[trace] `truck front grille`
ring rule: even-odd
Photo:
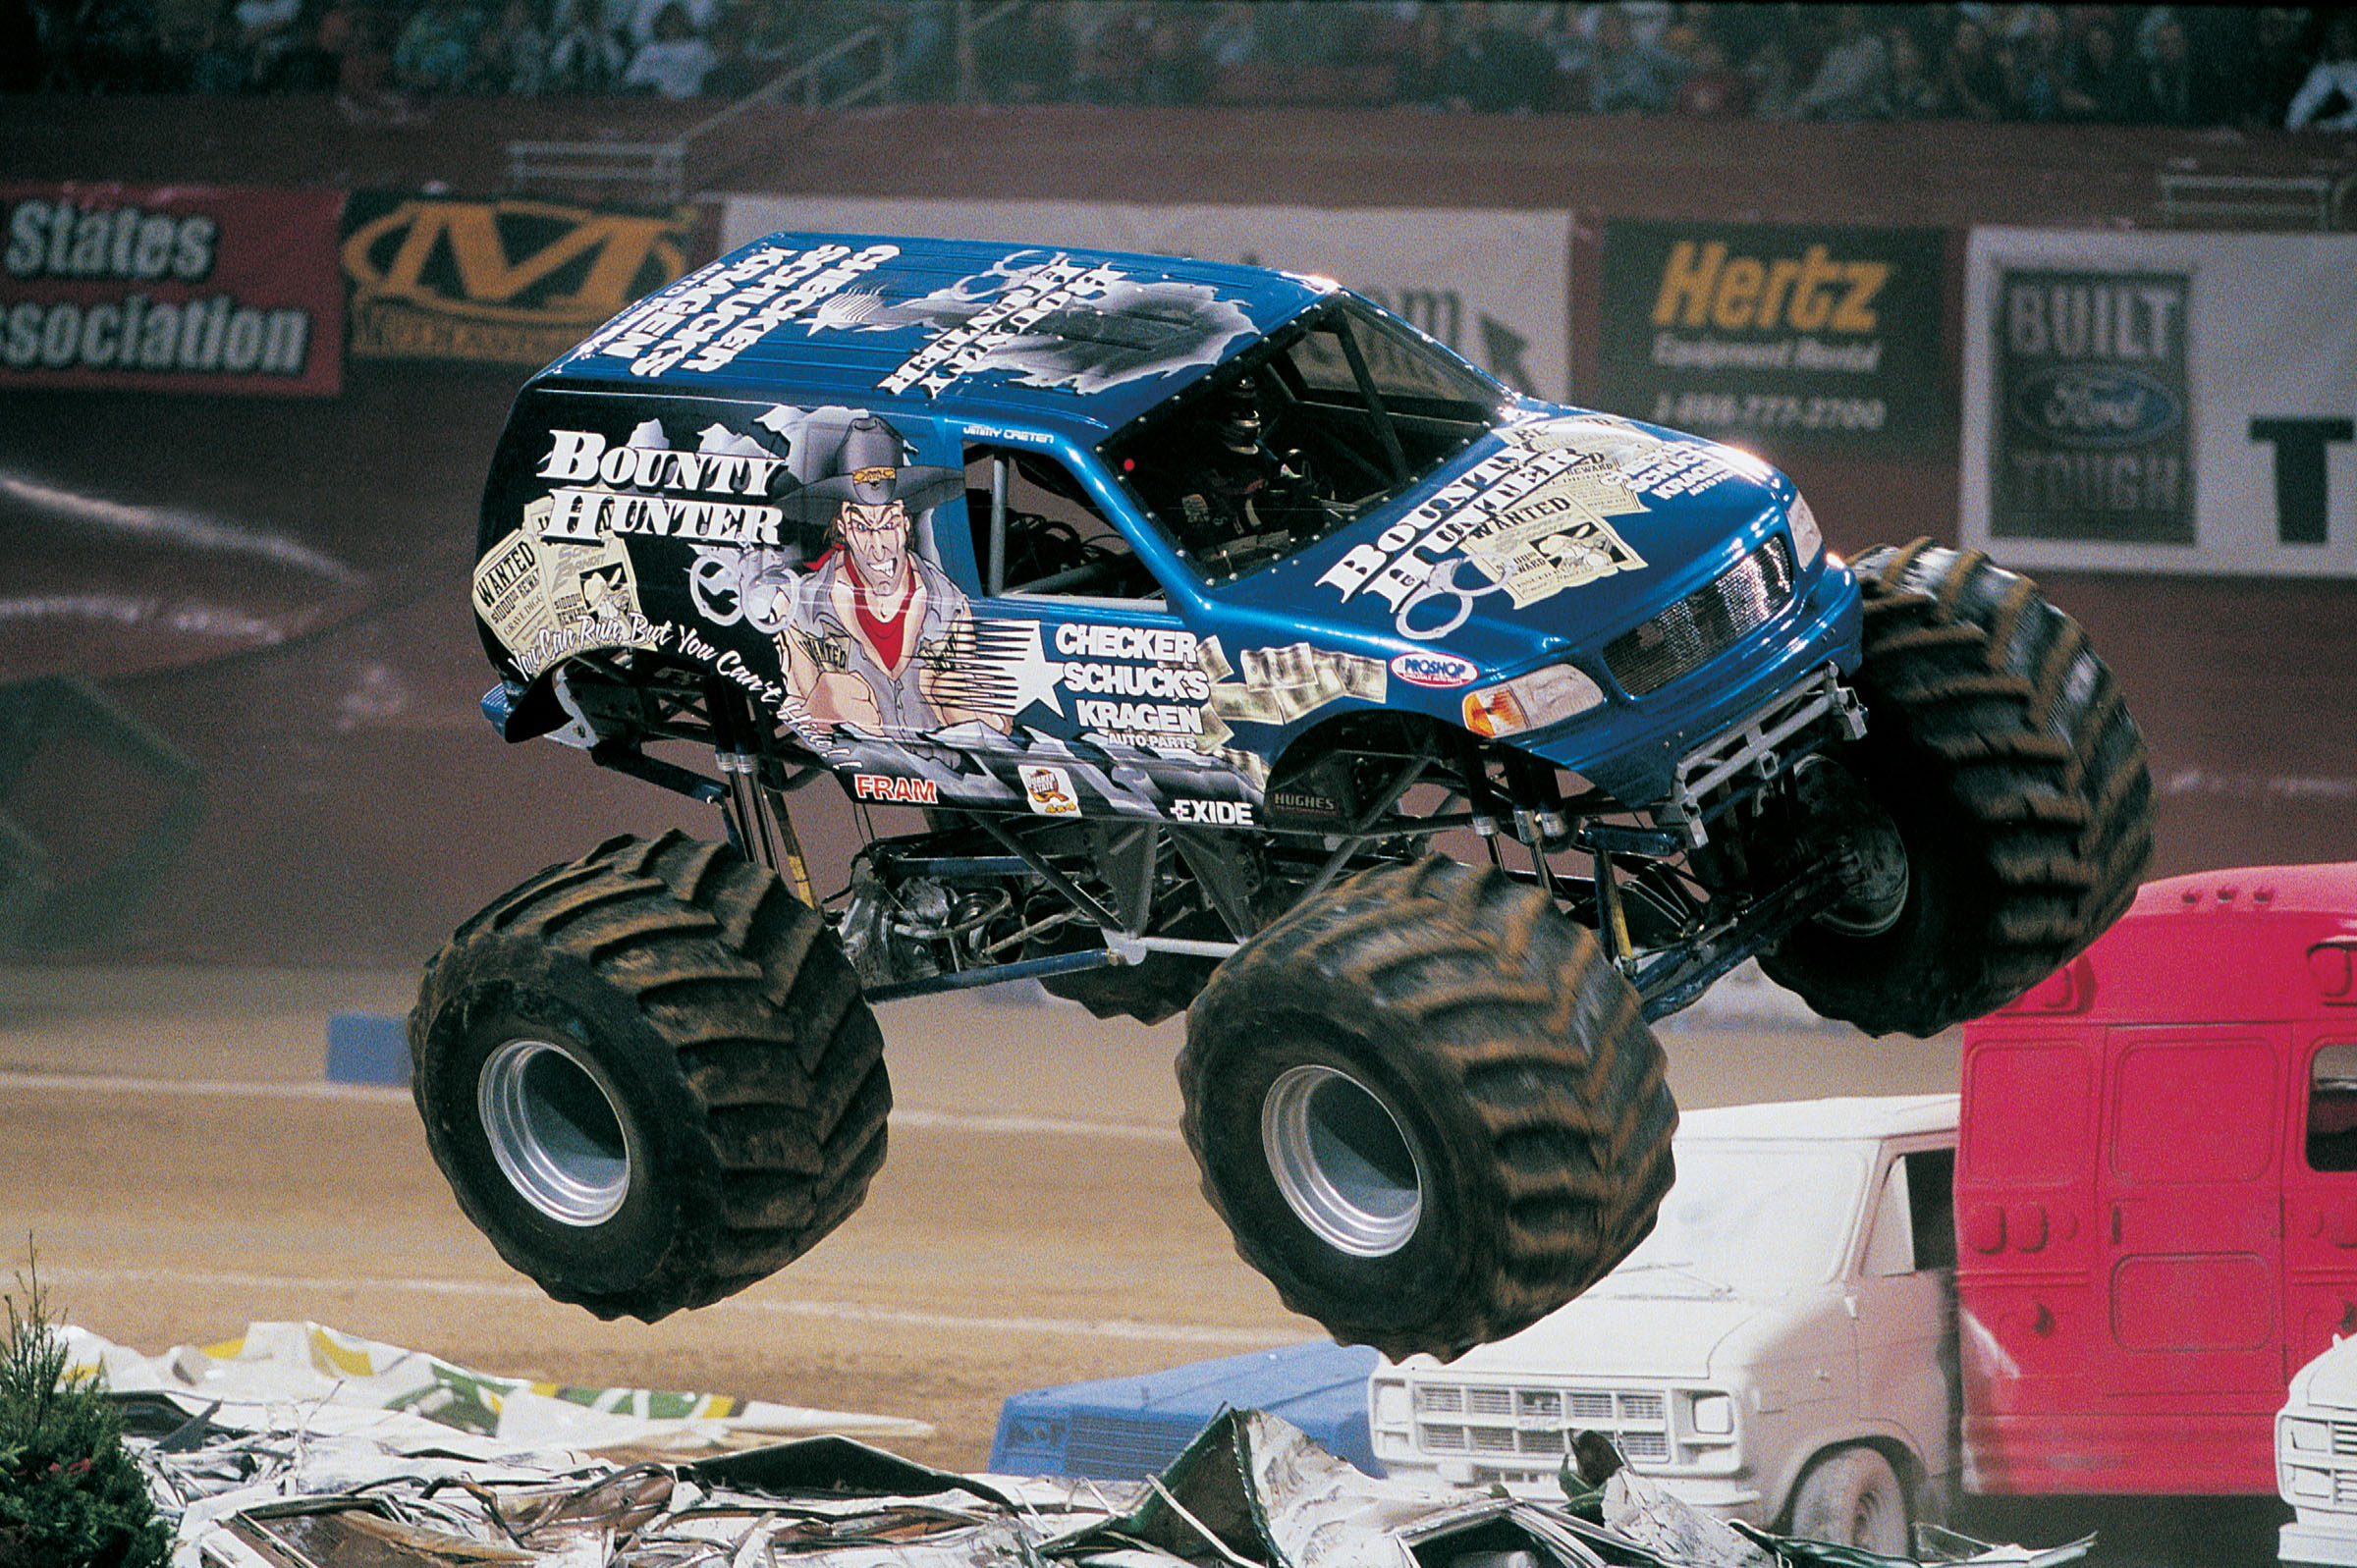
[[[1428,1454],[1491,1458],[1510,1454],[1545,1461],[1551,1471],[1569,1450],[1573,1436],[1581,1431],[1597,1431],[1612,1438],[1631,1462],[1666,1461],[1672,1456],[1665,1395],[1655,1392],[1602,1389],[1569,1389],[1420,1383],[1415,1388],[1416,1434],[1419,1445]]]
[[[1787,541],[1779,534],[1707,585],[1610,642],[1603,655],[1615,679],[1632,696],[1646,695],[1706,663],[1781,610],[1792,596],[1794,573]]]
[[[1161,1474],[1201,1430],[1201,1421],[1188,1417],[1112,1416],[1094,1412],[1074,1412],[1070,1418],[1065,1457],[1065,1474],[1103,1480],[1138,1480]]]

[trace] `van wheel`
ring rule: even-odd
[[[609,1319],[627,1315],[649,1322],[720,1299],[775,1271],[825,1236],[857,1207],[883,1159],[890,1096],[878,1031],[850,966],[820,915],[731,848],[675,832],[651,840],[624,836],[530,879],[466,922],[430,964],[410,1023],[414,1096],[430,1148],[465,1213],[507,1261],[554,1297]]]
[[[1421,1351],[1446,1359],[1522,1328],[1587,1288],[1647,1235],[1672,1174],[1670,1140],[1676,1118],[1658,1045],[1642,1018],[1637,996],[1587,931],[1564,919],[1545,895],[1495,871],[1437,858],[1369,870],[1277,921],[1221,965],[1191,1011],[1178,1072],[1185,1102],[1183,1128],[1209,1200],[1231,1228],[1239,1255],[1274,1283],[1287,1306],[1320,1322],[1339,1342],[1371,1344],[1395,1360]]]
[[[1916,544],[1871,549],[1855,562],[1867,618],[1856,685],[1867,709],[1867,735],[1795,778],[1794,799],[1806,831],[1827,833],[1825,851],[1849,859],[1852,883],[1843,900],[1796,928],[1760,959],[1763,969],[1820,1012],[1877,1034],[1898,1031],[1924,1037],[2006,1003],[2082,950],[2127,908],[2152,852],[2154,804],[2144,742],[2110,674],[2075,622],[2047,603],[2031,580],[1992,565],[1983,555]]]
[[[1888,1456],[1872,1446],[1857,1444],[1834,1450],[1814,1463],[1796,1490],[1791,1506],[1791,1536],[1855,1547],[1891,1558],[1912,1555],[1912,1529],[1905,1489]]]

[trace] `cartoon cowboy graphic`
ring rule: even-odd
[[[974,641],[968,600],[912,543],[917,519],[963,489],[963,474],[959,469],[903,463],[904,440],[883,418],[863,413],[848,426],[827,474],[797,492],[795,500],[814,521],[826,518],[829,549],[801,582],[777,642],[789,685],[820,727],[848,724],[878,732],[917,733],[973,719],[1005,730],[1008,719],[960,705],[958,658],[971,658]]]

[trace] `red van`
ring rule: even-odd
[[[1982,1494],[2273,1492],[2273,1422],[2292,1375],[2357,1322],[2357,863],[2207,872],[2147,884],[2127,915],[2084,953],[2006,1008],[1964,1026],[1955,1197],[1964,1489]]]

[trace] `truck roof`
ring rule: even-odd
[[[1331,282],[1252,266],[1073,247],[851,234],[780,232],[740,247],[638,302],[542,372],[543,385],[623,381],[634,390],[775,397],[784,402],[1018,420],[1093,443],[1337,289]],[[954,375],[904,385],[913,354]],[[957,366],[946,362],[962,346],[974,351]]]
[[[1958,1124],[1958,1094],[1943,1093],[1909,1096],[1840,1097],[1705,1108],[1681,1112],[1677,1138],[1704,1140],[1877,1140],[1896,1136],[1954,1131]]]

